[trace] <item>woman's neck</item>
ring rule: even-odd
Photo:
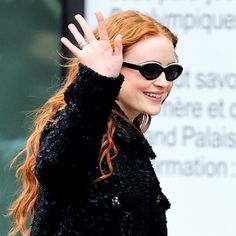
[[[115,102],[119,105],[119,106],[121,109],[125,114],[130,121],[133,122],[135,118],[139,115],[137,112],[133,112],[121,103],[118,101]]]

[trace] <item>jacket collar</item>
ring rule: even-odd
[[[143,158],[147,157],[151,159],[155,159],[156,155],[153,151],[152,148],[143,134],[128,118],[127,116],[117,103],[115,103],[113,107],[113,110],[112,117],[114,121],[117,128],[116,127],[116,132],[115,139],[117,142],[122,144],[122,146],[125,145],[125,148],[131,153],[135,155],[132,155],[139,158]]]

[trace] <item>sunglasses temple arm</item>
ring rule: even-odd
[[[123,66],[126,67],[133,69],[140,70],[141,66],[129,63],[125,62],[123,62]]]

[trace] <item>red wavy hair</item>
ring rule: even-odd
[[[63,109],[66,105],[64,101],[64,92],[69,85],[77,78],[79,58],[75,58],[70,61],[66,78],[60,89],[39,109],[36,112],[33,130],[27,141],[25,148],[14,158],[13,163],[20,156],[25,155],[24,161],[17,170],[16,175],[17,179],[22,183],[21,191],[18,197],[12,204],[9,209],[9,214],[13,219],[13,226],[8,235],[11,236],[15,236],[19,231],[23,235],[29,235],[30,230],[27,226],[27,220],[29,216],[32,220],[34,213],[34,208],[37,197],[39,185],[35,175],[35,167],[36,159],[39,148],[39,142],[41,133],[47,121],[55,122],[51,118],[59,109]],[[117,34],[122,34],[123,52],[125,54],[128,48],[139,41],[153,36],[162,35],[170,39],[176,48],[177,38],[169,29],[150,17],[142,14],[136,11],[123,11],[125,12],[118,13],[110,17],[105,21],[109,37],[112,45]],[[117,155],[118,151],[114,143],[112,138],[115,131],[115,126],[111,118],[109,118],[107,131],[104,135],[100,153],[99,164],[101,175],[96,181],[100,181],[112,175],[113,172],[112,161]],[[141,114],[135,119],[134,123],[141,132],[145,132],[150,124],[151,118],[148,114]],[[108,166],[108,172],[103,169],[104,163]],[[95,34],[98,39],[98,34],[96,30]]]

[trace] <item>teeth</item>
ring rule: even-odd
[[[155,98],[161,98],[161,95],[155,94],[156,93],[152,93],[146,92],[148,93],[144,93],[147,95]]]

